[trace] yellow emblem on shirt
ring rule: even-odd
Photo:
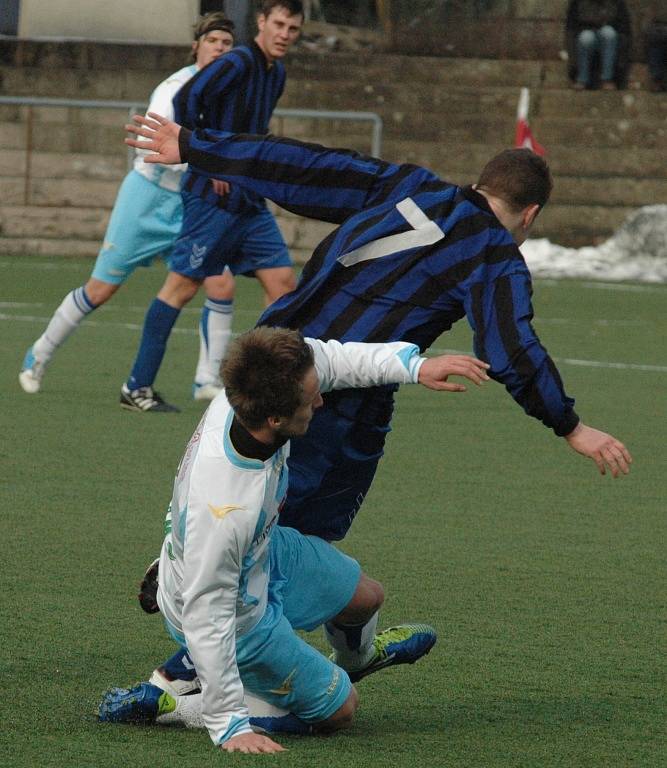
[[[287,695],[291,693],[293,689],[292,680],[295,674],[296,674],[297,668],[294,668],[288,676],[283,682],[279,688],[271,690],[269,692],[276,695]]]
[[[209,509],[213,515],[213,516],[220,520],[230,513],[235,510],[242,510],[246,508],[240,506],[234,505],[226,505],[219,507],[215,506],[211,504],[208,504]]]

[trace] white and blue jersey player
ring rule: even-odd
[[[143,163],[144,151],[137,149],[133,167],[123,181],[116,198],[101,248],[90,277],[86,283],[68,293],[52,317],[45,331],[27,351],[18,379],[24,391],[33,395],[40,390],[46,367],[56,352],[87,315],[108,301],[139,266],[147,266],[159,255],[169,260],[174,243],[180,234],[183,214],[180,186],[187,164],[169,166]],[[203,16],[195,27],[192,48],[194,63],[173,73],[157,86],[150,97],[148,111],[174,115],[172,103],[175,94],[198,72],[232,48],[234,40],[232,23],[221,12]],[[205,350],[200,347],[200,368]],[[226,319],[231,329],[231,316]]]
[[[212,403],[190,441],[178,469],[159,564],[158,602],[170,635],[183,647],[176,657],[190,669],[194,692],[201,688],[200,713],[214,743],[239,750],[253,730],[244,690],[291,714],[293,723],[331,730],[349,724],[358,702],[352,682],[388,665],[414,662],[434,646],[436,632],[426,625],[404,625],[376,634],[377,612],[384,598],[380,585],[361,573],[359,564],[322,539],[276,525],[288,488],[289,439],[304,434],[326,390],[418,382],[435,389],[461,388],[446,381],[450,373],[461,370],[461,357],[420,358],[417,346],[407,343],[371,344],[305,339],[295,330],[258,327],[233,341],[222,372],[226,389]],[[150,681],[131,690],[115,689],[107,693],[100,709],[101,719],[114,721],[174,715],[174,699],[163,695],[176,676],[181,684],[185,675],[170,674],[169,663],[155,671]],[[293,630],[312,630],[323,623],[335,653],[336,664],[303,641]],[[477,383],[484,379],[484,364],[468,357],[464,374]],[[191,706],[196,698],[183,696],[181,706]]]

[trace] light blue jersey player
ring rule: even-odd
[[[102,246],[91,275],[86,284],[71,291],[56,310],[45,331],[27,351],[19,377],[20,386],[30,395],[40,391],[46,367],[57,350],[88,315],[110,299],[138,266],[147,266],[158,256],[169,257],[181,230],[183,211],[180,186],[187,164],[172,166],[143,163],[143,150],[137,150],[133,168],[122,182],[110,218]],[[203,17],[195,27],[192,48],[194,63],[172,74],[156,87],[151,96],[148,110],[173,115],[173,97],[196,73],[231,49],[234,43],[232,23],[221,13],[212,13]],[[195,378],[205,379],[209,358],[207,343],[211,336],[225,345],[231,335],[231,301],[216,302],[212,313],[209,307],[204,308],[204,317],[200,329],[200,357]],[[218,350],[214,365],[216,376],[221,354]],[[217,279],[233,283],[230,276]]]
[[[371,344],[305,339],[295,330],[259,327],[233,341],[223,368],[224,390],[212,403],[189,442],[177,472],[159,564],[158,603],[170,635],[182,647],[175,657],[153,673],[151,680],[132,689],[113,689],[105,695],[99,711],[104,721],[145,720],[164,722],[200,706],[202,720],[215,744],[231,751],[280,751],[281,746],[254,732],[246,692],[291,715],[291,728],[336,729],[350,724],[359,699],[351,683],[386,666],[415,662],[435,644],[435,631],[425,624],[405,625],[376,634],[378,610],[384,599],[381,585],[361,573],[359,564],[325,541],[276,524],[287,492],[290,438],[305,434],[315,410],[322,405],[322,392],[338,389],[418,382],[435,389],[461,389],[446,380],[454,370],[479,383],[484,377],[485,364],[464,355],[422,359],[416,346],[408,343]],[[297,636],[295,629],[312,630],[323,624],[335,653],[331,661]]]

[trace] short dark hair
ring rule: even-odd
[[[236,338],[229,346],[227,356],[221,367],[221,374],[227,398],[237,416],[245,426],[251,429],[261,427],[268,417],[291,417],[301,404],[303,389],[303,378],[314,363],[313,349],[305,342],[301,333],[294,330],[262,326],[249,331]]]
[[[483,169],[475,187],[503,200],[515,211],[519,211],[529,205],[537,204],[542,208],[549,199],[553,185],[549,167],[544,159],[529,149],[525,148],[504,150],[489,161]]]
[[[303,20],[304,14],[304,10],[302,0],[259,0],[257,7],[257,15],[261,14],[267,17],[273,9],[280,7],[284,8],[291,15],[301,15]]]

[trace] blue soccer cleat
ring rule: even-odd
[[[414,663],[429,652],[436,642],[437,636],[433,627],[425,624],[407,624],[389,628],[376,635],[373,642],[376,653],[372,660],[365,666],[358,670],[348,671],[350,679],[353,683],[377,671],[394,665]]]
[[[150,723],[154,722],[158,715],[173,711],[176,707],[176,701],[172,696],[154,685],[143,682],[130,689],[118,688],[112,688],[105,693],[99,707],[98,714],[100,722],[117,722]]]

